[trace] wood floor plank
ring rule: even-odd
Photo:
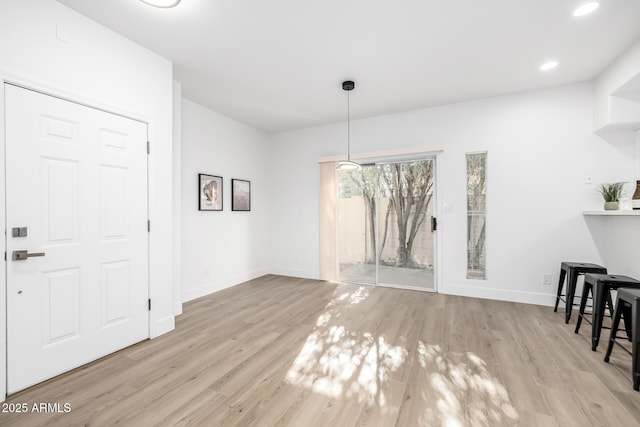
[[[247,426],[253,427],[272,426],[278,425],[289,408],[304,397],[309,392],[305,389],[295,386],[289,384],[282,380],[278,387],[270,393],[265,393],[264,397],[252,407],[247,412],[243,417],[239,419],[236,425],[240,427]]]
[[[375,404],[362,406],[361,412],[354,425],[361,426],[377,426],[381,427],[388,426],[394,426],[396,423],[406,384],[402,382],[391,380],[381,385],[382,389],[375,400]]]
[[[638,393],[630,387],[628,390],[623,392],[612,390],[612,392],[615,396],[617,401],[621,403],[629,413],[633,416],[635,421],[635,425],[640,425],[640,405],[638,401]]]
[[[527,411],[527,410],[520,411],[518,420],[516,424],[519,427],[560,427],[554,416],[550,415],[540,414],[536,412]]]
[[[530,361],[523,349],[520,341],[514,333],[509,334],[504,331],[492,331],[495,342],[494,346],[497,360],[501,368],[505,387],[511,397],[510,401],[516,407],[545,414],[550,414],[549,409],[529,365]]]
[[[321,419],[321,415],[328,406],[332,404],[332,399],[326,396],[309,393],[305,393],[292,405],[288,409],[276,423],[276,425],[289,426],[295,426],[312,425],[315,420]],[[345,427],[353,425],[349,420],[345,420]]]
[[[562,389],[556,389],[542,385],[541,387],[546,397],[551,408],[551,412],[558,424],[562,426],[579,427],[593,425],[597,425],[591,416],[584,402],[576,393]]]
[[[73,426],[77,425],[194,426],[396,426],[400,427],[454,425],[465,426],[628,426],[640,424],[640,393],[631,390],[631,358],[622,351],[614,351],[609,365],[602,361],[605,344],[592,353],[587,324],[579,335],[552,308],[404,290],[323,282],[314,280],[268,275],[184,304],[184,314],[178,317],[175,330],[157,339],[145,341],[9,397],[6,403],[70,403],[70,413],[0,413],[1,426]]]

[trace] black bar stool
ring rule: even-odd
[[[588,273],[596,273],[607,274],[607,269],[604,267],[596,264],[569,262],[562,262],[559,277],[556,302],[555,303],[554,312],[557,312],[558,304],[561,299],[565,304],[565,323],[568,323],[570,319],[572,310],[574,304],[575,292],[578,276]],[[567,284],[566,294],[562,294],[565,280],[565,276]],[[566,296],[566,300],[562,298]]]
[[[640,392],[640,293],[640,289],[634,289],[620,288],[618,291],[616,308],[609,342],[605,356],[604,361],[608,363],[615,342],[617,344],[632,356],[632,367],[633,389]],[[623,311],[625,320],[625,329],[632,342],[632,351],[630,352],[624,347],[620,343],[616,342],[616,334]]]
[[[579,315],[574,333],[578,333],[580,326],[585,314],[586,301],[590,291],[593,297],[592,322],[592,350],[596,351],[599,342],[606,305],[608,302],[611,313],[613,307],[611,299],[610,291],[616,289],[624,287],[640,289],[640,281],[634,279],[626,276],[601,274],[585,274],[583,291],[580,306]]]

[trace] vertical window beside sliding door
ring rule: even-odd
[[[467,279],[487,279],[486,266],[486,195],[487,153],[485,152],[466,154],[467,184]]]

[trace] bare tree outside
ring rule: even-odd
[[[487,154],[485,151],[480,153],[469,153],[466,155],[467,167],[467,278],[472,279],[486,279],[486,198],[487,184],[486,180]]]
[[[432,198],[433,182],[433,161],[415,161],[412,162],[365,166],[359,171],[339,171],[341,197],[361,197],[365,207],[367,232],[365,262],[374,265],[378,259],[382,264],[398,267],[426,268],[413,257],[414,246],[420,229],[427,218],[427,209]],[[393,235],[397,242],[396,256],[392,258],[382,259],[382,255],[389,238],[389,234]],[[377,218],[379,206],[385,206],[383,216]],[[378,226],[381,233],[378,237],[376,227],[376,217],[380,222]],[[394,232],[390,233],[390,227],[395,227]],[[386,203],[379,203],[381,199],[386,199]]]
[[[413,259],[412,254],[416,237],[427,216],[427,207],[432,199],[433,175],[433,161],[417,161],[408,163],[396,163],[381,165],[379,167],[382,185],[382,197],[387,196],[389,200],[384,226],[383,238],[381,244],[385,244],[389,223],[390,212],[394,211],[396,218],[398,249],[394,265],[398,267],[424,268]]]

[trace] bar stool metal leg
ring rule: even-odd
[[[604,359],[605,363],[609,363],[610,357],[617,337],[616,332],[617,332],[622,315],[623,310],[624,302],[618,299],[614,316],[612,324],[610,337]],[[626,318],[625,316],[625,323],[627,323]]]
[[[574,333],[578,333],[582,322],[586,307],[586,304],[588,297],[589,292],[592,291],[592,284],[585,282],[583,288],[582,292],[580,305],[579,312]]]
[[[570,319],[573,306],[574,299],[577,280],[577,274],[571,269],[568,274],[567,287],[566,295],[565,312],[565,324],[568,324]]]
[[[557,312],[558,305],[562,295],[562,292],[566,275],[566,270],[562,268],[560,270],[558,287],[557,290],[557,297],[555,303],[554,312]]]
[[[607,300],[606,295],[609,291],[608,286],[593,286],[592,292],[593,298],[593,307],[592,330],[592,351],[596,351],[598,345],[603,323],[605,305]]]
[[[640,356],[640,304],[634,303],[631,307],[632,338],[632,361],[633,383],[633,389],[640,392],[640,364],[638,360]],[[625,323],[627,323],[627,317],[625,317]]]

